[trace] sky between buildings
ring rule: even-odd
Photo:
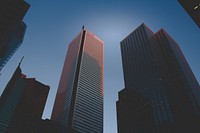
[[[69,43],[81,30],[82,25],[83,25],[104,41],[104,59],[104,109],[104,133],[117,133],[116,108],[116,102],[118,98],[118,91],[124,88],[123,75],[120,48],[120,41],[141,24],[144,23],[148,26],[156,33],[160,28],[164,28],[176,41],[182,50],[190,66],[198,81],[200,81],[200,40],[200,30],[197,26],[176,0],[96,0],[25,0],[32,5],[31,6],[24,20],[27,25],[27,29],[23,43],[18,50],[6,65],[1,72],[0,81],[0,95],[10,79],[18,64],[22,56],[25,56],[24,60],[21,66],[22,72],[31,78],[35,78],[39,81],[51,87],[43,116],[43,118],[50,118],[51,113],[64,61]]]

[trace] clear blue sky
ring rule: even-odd
[[[0,95],[17,66],[22,56],[25,56],[24,60],[21,66],[23,73],[30,77],[34,77],[39,81],[50,86],[51,87],[44,113],[43,118],[50,118],[51,113],[63,65],[69,42],[79,33],[83,24],[92,32],[102,39],[105,44],[105,51],[104,55],[105,59],[104,96],[104,133],[117,133],[116,111],[116,107],[115,103],[118,98],[118,91],[123,89],[124,85],[120,49],[120,41],[143,22],[155,32],[162,28],[163,28],[177,41],[181,48],[198,81],[200,80],[200,51],[200,30],[193,21],[176,0],[95,0],[25,0],[32,5],[31,6],[24,20],[27,25],[27,29],[23,44],[21,46],[1,72],[0,81]]]

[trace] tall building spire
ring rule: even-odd
[[[24,56],[23,56],[20,61],[19,63],[19,67],[20,66],[24,58]]]

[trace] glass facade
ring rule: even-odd
[[[0,132],[3,133],[23,132],[28,126],[26,125],[32,122],[32,119],[40,119],[42,116],[49,90],[49,86],[47,86],[37,81],[33,78],[26,78],[26,76],[21,73],[21,70],[19,65],[14,74],[4,90],[0,98],[0,127]]]
[[[7,62],[12,56],[22,43],[24,35],[26,29],[26,25],[25,24],[22,20],[28,10],[30,6],[28,3],[23,0],[1,0],[0,3],[0,46],[0,72]]]
[[[15,28],[14,32],[11,37],[7,44],[7,50],[4,51],[4,55],[1,59],[0,57],[0,72],[2,69],[8,61],[16,51],[21,45],[23,41],[24,36],[26,28],[26,24],[23,22],[22,22],[18,24]]]
[[[195,130],[199,131],[198,125],[200,121],[199,112],[200,90],[199,85],[192,72],[188,64],[177,43],[162,29],[156,33],[154,33],[145,25],[143,24],[134,31],[124,39],[121,43],[121,49],[123,66],[125,86],[125,89],[132,90],[139,95],[144,97],[151,102],[152,108],[152,115],[155,119],[151,123],[155,123],[158,133],[168,132],[172,133],[177,132],[186,132]],[[185,128],[179,128],[180,126]]]
[[[81,40],[83,33],[84,32],[82,32],[78,34],[78,35],[69,45],[68,50],[64,64],[63,69],[60,80],[56,97],[52,114],[52,119],[57,121],[65,126],[68,119],[69,112],[71,100],[73,88],[74,86],[74,82],[78,60],[79,53],[80,49]]]
[[[7,131],[10,124],[11,123],[14,116],[14,114],[18,104],[19,104],[21,95],[22,95],[23,90],[24,86],[24,84],[23,80],[19,79],[21,80],[18,80],[16,84],[15,83],[13,87],[16,88],[12,91],[10,93],[7,98],[7,100],[3,107],[0,108],[0,127],[1,125],[0,131],[1,133],[5,133]]]
[[[102,41],[92,33],[87,30],[83,30],[74,40],[77,40],[70,42],[69,46],[59,85],[57,94],[52,114],[52,119],[57,121],[64,125],[68,126],[67,127],[82,133],[86,133],[90,132],[101,133],[103,132],[103,41]],[[62,99],[67,102],[61,102],[61,94],[63,96]],[[71,77],[68,81],[66,77]],[[70,53],[73,53],[73,56],[70,56]],[[67,71],[70,67],[71,71]],[[72,84],[68,87],[67,84]],[[64,95],[67,91],[68,93]],[[74,47],[73,49],[70,47]],[[62,107],[66,107],[62,109]],[[68,63],[73,62],[75,63]]]

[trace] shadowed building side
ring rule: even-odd
[[[143,24],[125,38],[121,43],[121,49],[124,75],[125,89],[132,90],[137,94],[144,97],[148,101],[150,102],[153,107],[153,111],[151,115],[154,117],[152,123],[155,123],[156,127],[156,133],[176,133],[178,132],[187,133],[190,131],[197,133],[200,131],[199,125],[200,123],[200,88],[198,83],[178,45],[163,29],[154,34],[146,25]],[[148,132],[154,132],[153,130]],[[134,102],[133,104],[138,104]]]
[[[118,129],[118,133],[155,133],[156,131],[154,120],[153,111],[153,107],[151,103],[151,101],[149,101],[143,96],[139,94],[138,94],[132,90],[128,89],[124,89],[120,91],[118,95],[119,97],[119,99],[116,104],[117,106],[117,117]]]
[[[16,24],[15,30],[14,30],[12,35],[7,43],[6,48],[6,49],[3,54],[2,58],[0,58],[0,72],[2,69],[6,64],[12,56],[17,50],[21,45],[23,41],[24,36],[26,29],[26,24],[24,22],[20,22],[17,26]]]
[[[191,131],[195,133],[200,131],[199,125],[200,123],[200,88],[198,83],[186,60],[177,43],[162,29],[156,33],[152,38],[150,38],[152,49],[155,56],[156,63],[158,67],[158,69],[162,83],[164,88],[164,92],[168,100],[168,102],[171,112],[173,116],[173,125],[176,129],[176,132],[181,132],[186,133]]]
[[[24,17],[30,6],[28,3],[23,0],[1,0],[0,3],[0,46],[0,72],[5,65],[22,43],[26,28],[26,24],[22,21]]]

